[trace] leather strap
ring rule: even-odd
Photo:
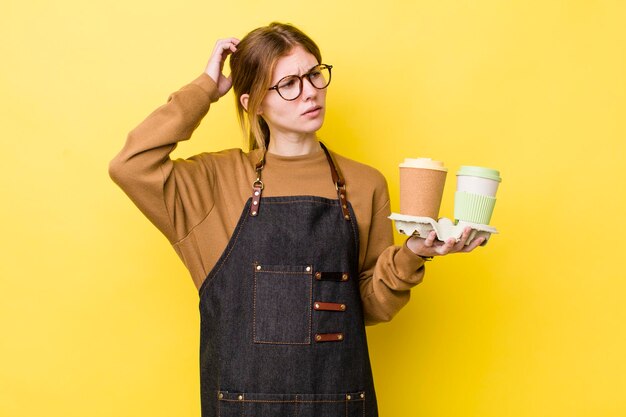
[[[349,280],[349,273],[345,272],[325,272],[317,271],[314,275],[315,279],[319,281],[337,281],[344,282]]]
[[[316,301],[313,305],[315,310],[320,311],[332,311],[341,312],[346,311],[346,304],[327,302],[322,302]]]
[[[314,338],[316,342],[339,342],[343,341],[344,337],[343,333],[317,333]]]
[[[338,170],[329,151],[323,143],[319,142],[327,158],[331,172],[331,176],[336,188],[339,201],[343,216],[346,221],[352,220],[348,208],[348,204],[345,181]],[[250,216],[257,216],[260,209],[261,197],[264,185],[261,179],[261,174],[264,167],[265,159],[265,150],[264,150],[261,158],[255,167],[257,177],[253,184],[253,194],[249,212]]]
[[[250,207],[250,216],[257,216],[260,208],[260,204],[262,191],[264,187],[261,177],[262,170],[264,166],[265,160],[265,151],[263,151],[263,154],[260,160],[256,163],[255,169],[257,173],[257,177],[253,184],[253,192],[252,201]]]
[[[339,200],[340,205],[342,210],[344,219],[348,221],[350,220],[350,214],[348,208],[348,204],[346,192],[346,186],[345,181],[338,170],[336,165],[334,162],[332,157],[324,144],[320,141],[320,145],[324,151],[326,156],[329,163],[332,179],[335,184]]]

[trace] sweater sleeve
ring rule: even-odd
[[[183,160],[172,161],[169,156],[179,141],[188,140],[208,111],[211,103],[217,101],[219,96],[215,82],[205,73],[192,82],[169,96],[167,102],[149,115],[146,119],[130,132],[123,148],[109,164],[109,174],[151,222],[173,243],[180,239],[211,209],[213,202],[211,191],[211,166],[201,156]],[[184,201],[186,210],[182,211]]]
[[[418,284],[422,281],[425,271],[423,259],[411,251],[406,245],[400,246],[393,246],[393,237],[391,221],[388,217],[390,213],[388,190],[385,183],[383,195],[383,203],[373,212],[366,255],[360,275],[360,289],[366,324],[370,325],[391,320],[394,315],[409,302],[411,288]]]

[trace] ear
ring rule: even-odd
[[[242,94],[240,98],[240,102],[243,107],[246,111],[247,113],[248,109],[249,99],[249,94]],[[260,115],[263,113],[262,108],[262,106],[261,105],[257,111],[257,114]]]
[[[246,111],[248,110],[249,94],[242,94],[240,97],[240,102],[243,107]]]

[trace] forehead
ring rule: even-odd
[[[314,55],[313,55],[300,46],[296,46],[291,50],[289,54],[279,58],[276,62],[272,77],[272,81],[275,82],[288,75],[302,75],[318,64],[317,60]]]

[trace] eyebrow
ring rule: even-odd
[[[283,79],[287,77],[294,76],[300,77],[301,76],[308,73],[313,69],[318,66],[322,64],[318,63],[308,69],[307,71],[300,75],[296,74],[289,74],[281,77],[275,82],[278,82]]]

